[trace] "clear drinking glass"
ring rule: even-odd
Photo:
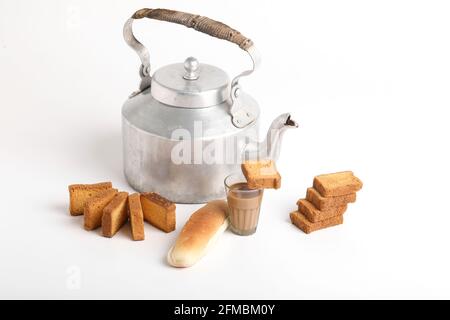
[[[260,213],[260,209],[264,191],[264,189],[249,189],[245,176],[241,173],[237,173],[229,176],[225,179],[225,186],[229,210],[230,229],[236,234],[244,236],[253,235],[256,231]]]

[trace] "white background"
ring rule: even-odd
[[[0,249],[0,298],[150,298],[154,299],[279,298],[450,298],[449,136],[450,78],[450,6],[447,1],[246,1],[74,1],[48,0],[44,1],[0,0],[0,179],[1,196]],[[179,270],[166,266],[164,258],[185,221],[198,206],[178,205],[178,231],[167,235],[146,224],[145,242],[131,242],[128,225],[113,239],[102,238],[98,232],[85,232],[82,227],[82,217],[69,217],[67,184],[110,180],[121,189],[131,191],[122,174],[120,115],[121,105],[138,84],[138,58],[121,38],[122,25],[135,10],[148,6],[170,8],[201,14],[228,23],[253,39],[263,56],[263,67],[256,75],[242,81],[245,90],[258,100],[262,108],[262,129],[267,128],[273,118],[283,112],[291,112],[301,128],[287,132],[278,166],[283,177],[283,189],[266,192],[258,233],[245,239],[227,232],[208,256],[191,269]],[[136,33],[150,49],[154,68],[195,56],[201,61],[217,65],[233,75],[249,66],[248,57],[235,46],[175,25],[147,20],[136,24]],[[350,206],[342,226],[307,235],[290,224],[288,216],[316,174],[352,169],[365,183],[356,203]],[[79,286],[73,281],[79,275]]]

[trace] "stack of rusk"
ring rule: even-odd
[[[362,188],[362,182],[350,171],[321,175],[314,177],[313,188],[307,188],[306,199],[300,199],[297,203],[298,207],[298,211],[292,212],[290,216],[292,223],[304,232],[308,234],[315,231],[338,225],[343,224],[343,216],[347,209],[347,204],[356,202],[356,192]]]

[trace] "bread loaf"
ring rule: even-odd
[[[189,267],[193,265],[205,255],[217,239],[228,227],[228,207],[226,202],[222,200],[217,200],[209,203],[194,213],[189,219],[183,228],[174,246],[169,250],[167,258],[168,263],[175,267]]]

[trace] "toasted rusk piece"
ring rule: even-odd
[[[305,199],[300,199],[297,203],[298,207],[298,211],[304,215],[308,220],[312,222],[316,222],[324,220],[340,215],[344,214],[347,208],[347,204],[339,207],[335,207],[325,210],[320,210],[315,207],[312,203]]]
[[[127,222],[128,218],[128,210],[127,206],[128,194],[127,192],[119,192],[113,199],[103,210],[102,225],[102,235],[105,237],[113,237],[122,226]]]
[[[341,196],[350,194],[354,193],[358,191],[362,188],[363,184],[351,171],[344,171],[346,172],[341,172],[316,176],[313,183],[314,188],[324,197],[330,197]]]
[[[281,187],[281,177],[279,173],[276,168],[275,162],[272,160],[250,160],[246,161],[241,165],[242,171],[247,180],[248,186],[249,188],[254,189],[264,188],[265,189],[277,189]]]
[[[128,196],[128,208],[131,227],[132,238],[136,241],[140,241],[145,239],[144,226],[144,221],[143,212],[141,204],[140,193],[135,193]]]
[[[309,221],[304,215],[297,211],[290,213],[290,216],[292,223],[304,232],[308,234],[312,232],[327,228],[338,225],[343,224],[343,215],[337,216],[321,221],[314,223]]]
[[[155,193],[145,193],[141,195],[141,202],[143,211],[144,219],[148,222],[154,226],[167,233],[174,231],[176,227],[176,205],[172,202],[165,198]]]
[[[84,208],[87,201],[88,200],[96,195],[101,192],[112,188],[112,182],[101,182],[103,183],[91,184],[73,184],[68,187],[69,191],[70,199],[70,214],[74,216],[81,215],[83,214]]]
[[[87,201],[85,205],[84,212],[84,228],[87,230],[92,230],[96,229],[100,227],[102,223],[103,210],[112,200],[116,195],[118,191],[117,189],[109,189],[103,191]]]
[[[321,196],[319,192],[313,188],[308,188],[307,191],[306,199],[310,202],[314,204],[314,206],[320,210],[328,210],[355,202],[356,200],[356,193],[354,193],[342,196],[334,197],[325,197]]]

